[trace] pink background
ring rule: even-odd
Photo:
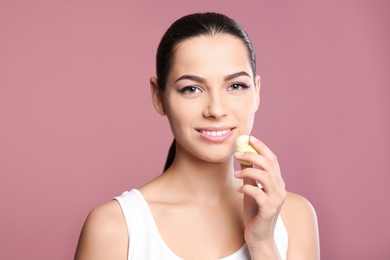
[[[148,79],[154,74],[154,58],[158,42],[167,27],[179,16],[198,11],[216,11],[224,13],[240,22],[252,38],[258,59],[258,71],[262,77],[262,101],[253,133],[267,143],[278,156],[289,190],[306,196],[316,208],[320,225],[322,259],[388,259],[390,235],[390,187],[389,163],[390,147],[389,92],[390,72],[389,1],[278,1],[237,1],[233,4],[226,1],[138,1],[2,1],[0,5],[0,174],[0,259],[72,259],[82,225],[90,209],[133,187],[137,187],[160,174],[172,136],[166,119],[155,112],[150,99]]]

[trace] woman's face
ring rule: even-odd
[[[253,126],[254,116],[259,104],[260,77],[253,78],[251,65],[246,47],[240,39],[227,34],[221,34],[214,36],[201,36],[186,40],[179,44],[175,51],[172,69],[168,75],[165,92],[160,93],[155,82],[152,78],[152,88],[155,106],[159,113],[167,115],[178,146],[177,153],[186,152],[203,160],[211,162],[220,162],[230,159],[234,151],[234,144],[238,136],[244,134],[249,134]]]

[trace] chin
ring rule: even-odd
[[[200,158],[201,160],[205,162],[217,164],[220,163],[225,163],[229,161],[232,157],[231,155],[227,156],[218,156],[212,155],[214,156],[205,156]]]

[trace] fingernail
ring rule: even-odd
[[[240,171],[235,171],[234,175],[236,176],[240,176],[241,175],[241,171],[239,170]]]
[[[255,142],[259,141],[258,140],[258,139],[251,135],[250,137],[250,141]]]
[[[237,156],[241,156],[245,153],[243,152],[236,152],[235,155]]]

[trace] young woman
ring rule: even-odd
[[[224,15],[212,13],[186,15],[172,24],[163,37],[157,50],[157,76],[150,79],[153,103],[158,114],[167,116],[175,139],[170,149],[164,173],[142,187],[126,192],[114,200],[92,210],[87,219],[82,231],[75,258],[80,259],[289,259],[310,260],[319,259],[319,242],[317,222],[314,210],[308,201],[301,196],[286,192],[276,155],[262,142],[251,135],[250,143],[258,153],[235,153],[235,141],[240,135],[250,134],[260,101],[260,78],[256,73],[256,62],[252,45],[246,33],[237,23]],[[235,159],[251,162],[251,166],[243,166],[237,171],[233,169]]]

